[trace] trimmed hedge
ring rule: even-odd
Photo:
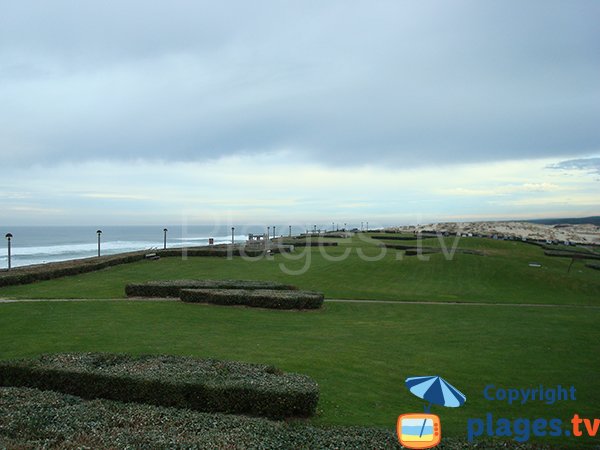
[[[600,260],[600,255],[590,253],[586,253],[578,251],[560,250],[545,250],[544,253],[546,256],[557,257],[563,257],[579,259],[587,259]]]
[[[408,256],[414,256],[420,254],[428,254],[443,253],[443,249],[436,247],[415,247],[414,245],[392,244],[382,243],[378,246],[392,249],[405,250],[405,254]],[[479,256],[483,256],[486,254],[483,252],[478,250],[457,248],[455,249],[455,253],[474,255]]]
[[[196,303],[207,303],[223,305],[242,305],[252,307],[257,307],[275,309],[318,309],[323,305],[324,295],[320,293],[309,291],[291,291],[271,290],[261,289],[257,290],[241,289],[182,289],[180,295],[181,300],[185,302]]]
[[[127,404],[105,400],[87,401],[77,397],[54,392],[23,388],[0,388],[0,448],[88,448],[101,449],[128,448],[132,449],[165,448],[203,449],[208,448],[231,449],[264,448],[281,450],[296,449],[401,449],[393,430],[353,426],[349,427],[336,426],[324,428],[301,424],[291,424],[243,416],[202,413],[189,410],[137,404]],[[487,449],[492,450],[511,448],[515,450],[550,449],[547,445],[523,443],[518,443],[513,440],[498,440],[482,439],[470,443],[463,439],[444,437],[439,447],[443,450]]]
[[[132,297],[179,297],[181,289],[260,289],[283,290],[297,290],[298,288],[292,285],[268,281],[240,280],[166,280],[164,281],[153,281],[142,283],[137,283],[127,284],[125,288],[126,295]]]
[[[222,257],[235,256],[260,257],[266,255],[267,251],[271,254],[290,252],[289,246],[283,245],[271,245],[268,249],[262,248],[246,248],[242,246],[236,246],[232,249],[230,245],[223,245],[219,246],[198,247],[186,248],[175,248],[164,250],[159,250],[155,252],[162,257]]]
[[[318,240],[314,240],[306,239],[308,240],[301,239],[291,241],[285,241],[283,245],[292,245],[295,247],[321,247],[338,246],[338,242],[329,242],[331,241],[326,242]]]
[[[588,263],[587,262],[586,267],[597,270],[600,270],[600,264],[596,264]]]
[[[134,252],[115,255],[81,259],[14,268],[9,271],[2,271],[0,274],[0,287],[11,285],[25,284],[67,276],[80,274],[94,271],[117,265],[130,263],[143,260],[146,252]]]
[[[434,254],[443,253],[439,250],[423,248],[421,249],[411,248],[413,249],[409,249],[405,250],[405,255],[408,256],[413,256],[430,254]]]
[[[371,236],[372,239],[383,240],[391,240],[410,241],[414,241],[418,239],[417,235],[409,236],[391,236],[387,235],[383,236],[379,235],[375,235]]]
[[[102,398],[106,399],[192,409],[198,411],[243,414],[273,418],[296,417],[308,417],[315,413],[319,395],[318,385],[308,376],[291,373],[285,374],[271,366],[219,360],[169,356],[131,356],[120,354],[82,353],[41,355],[34,359],[25,359],[0,362],[0,386],[28,387],[56,391],[91,399]]]

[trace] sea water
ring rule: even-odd
[[[7,239],[3,237],[10,232],[13,236],[11,243],[11,266],[15,267],[97,256],[98,246],[97,227],[83,226],[20,226],[16,227],[0,227],[2,243],[0,245],[0,270],[8,267]],[[107,255],[132,251],[162,249],[164,244],[164,226],[101,226],[101,255]],[[173,226],[167,226],[167,248],[177,248],[207,245],[211,237],[215,244],[231,242],[231,227],[219,226]],[[261,234],[267,231],[265,226],[237,226],[234,233],[235,242],[245,242],[249,233]],[[278,231],[285,231],[282,226]]]

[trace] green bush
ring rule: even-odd
[[[414,241],[418,239],[416,235],[406,236],[400,236],[380,235],[375,235],[371,236],[372,239],[383,240],[391,240],[410,241]]]
[[[405,254],[408,256],[414,256],[420,254],[426,254],[443,253],[442,248],[436,247],[428,247],[424,246],[420,247],[416,247],[415,245],[393,244],[386,243],[382,243],[378,246],[392,249],[405,250]],[[482,251],[470,249],[455,248],[454,253],[482,256],[485,254]]]
[[[28,387],[56,391],[91,399],[99,398],[193,409],[199,411],[244,414],[274,418],[311,416],[315,412],[319,396],[318,385],[310,378],[304,375],[290,373],[285,374],[271,366],[228,361],[170,356],[132,356],[116,354],[86,353],[43,355],[34,359],[25,359],[0,362],[0,386]]]
[[[588,263],[587,262],[586,267],[597,270],[600,270],[600,264],[596,264]]]
[[[298,288],[294,286],[286,284],[268,281],[240,280],[166,280],[164,281],[153,281],[142,283],[128,284],[125,289],[126,295],[132,297],[179,297],[181,289],[260,289],[283,290],[297,290]]]
[[[410,249],[406,249],[405,251],[405,255],[408,256],[414,256],[426,254],[432,254],[441,253],[441,250],[437,249],[426,248],[416,249],[418,248],[414,248]]]
[[[544,253],[546,256],[557,257],[563,257],[579,259],[587,259],[600,260],[600,255],[578,251],[564,250],[545,250]]]
[[[0,275],[0,287],[4,286],[33,283],[33,282],[51,279],[94,271],[121,264],[125,264],[142,260],[147,252],[133,252],[122,254],[74,260],[14,268],[9,271],[3,271]]]
[[[242,305],[246,306],[276,309],[316,309],[322,306],[324,297],[322,293],[307,291],[290,291],[259,289],[258,290],[240,289],[182,289],[180,292],[180,299],[185,302],[192,302],[209,303],[223,305]]]
[[[202,247],[182,248],[175,248],[164,250],[160,250],[156,251],[157,255],[164,257],[222,257],[243,256],[255,258],[264,256],[268,253],[273,254],[287,252],[291,251],[289,246],[272,244],[268,249],[262,248],[246,248],[243,246],[238,246],[222,245]]]
[[[295,247],[321,247],[338,246],[338,242],[324,241],[317,239],[306,239],[298,238],[300,239],[287,240],[283,241],[283,245],[287,246],[291,245]]]
[[[233,415],[204,413],[189,410],[102,400],[85,401],[80,398],[54,392],[22,388],[0,388],[0,448],[88,448],[101,449],[128,448],[132,449],[165,448],[203,449],[208,448],[231,449],[264,448],[281,450],[296,449],[400,449],[394,430],[360,427],[319,427],[297,423],[276,422],[267,419]],[[510,440],[479,440],[469,443],[462,439],[444,437],[438,448],[444,450],[458,450],[479,449],[496,450],[510,448],[516,450],[539,449],[550,449],[547,445],[520,443]]]

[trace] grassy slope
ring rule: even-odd
[[[399,413],[422,411],[423,403],[404,388],[403,381],[407,376],[441,374],[467,395],[467,405],[458,409],[433,407],[433,412],[441,416],[445,436],[465,436],[466,418],[482,417],[490,410],[497,417],[561,418],[566,421],[575,412],[588,417],[597,417],[596,405],[600,404],[600,380],[596,377],[600,311],[587,309],[441,305],[329,304],[322,311],[304,312],[272,311],[167,302],[114,302],[26,303],[0,305],[0,357],[4,359],[60,351],[97,351],[180,354],[274,364],[284,370],[305,373],[315,378],[321,387],[320,412],[314,424],[359,424],[392,428]],[[576,385],[578,401],[545,406],[537,402],[519,407],[484,400],[481,391],[487,383],[510,387]]]
[[[356,254],[359,250],[372,257],[382,254],[377,241],[356,239],[340,241],[340,247],[298,249],[297,254],[305,256],[294,262],[279,254],[272,260],[263,259],[249,263],[239,258],[231,260],[220,258],[190,258],[184,261],[178,258],[164,258],[159,261],[146,261],[114,267],[97,272],[27,285],[0,288],[0,297],[29,298],[119,298],[124,296],[124,285],[129,282],[157,279],[190,278],[238,278],[280,281],[297,285],[303,288],[323,291],[330,298],[382,299],[399,300],[523,303],[597,304],[600,297],[600,277],[598,272],[585,267],[582,261],[576,261],[570,273],[566,274],[570,259],[545,257],[541,248],[519,242],[472,238],[464,238],[459,241],[459,247],[485,251],[487,256],[457,254],[449,261],[442,255],[429,255],[429,261],[422,261],[415,257],[405,257],[402,251],[390,250],[379,261],[365,261]],[[302,275],[290,275],[281,268],[297,271],[306,265],[310,268]],[[349,250],[351,256],[341,261],[331,261],[332,257],[339,256]],[[423,245],[440,246],[438,239],[425,239]],[[529,261],[541,262],[543,267],[534,269],[528,266]],[[445,243],[448,248],[452,247],[453,238],[446,238]]]
[[[421,411],[422,403],[403,388],[403,378],[413,375],[442,374],[466,393],[469,402],[457,411],[433,407],[442,418],[445,435],[464,436],[466,419],[493,411],[495,417],[558,417],[566,420],[575,412],[588,417],[598,416],[593,406],[600,403],[600,382],[593,374],[598,370],[595,344],[600,337],[597,325],[600,309],[361,304],[327,304],[323,311],[298,313],[171,303],[116,302],[0,304],[0,359],[60,351],[97,351],[181,354],[275,364],[285,370],[311,374],[321,385],[320,415],[312,421],[318,424],[354,424],[393,427],[395,418],[402,412]],[[250,263],[241,259],[203,258],[165,258],[159,261],[144,261],[73,277],[0,289],[0,297],[35,298],[104,298],[123,297],[126,282],[156,279],[193,278],[237,278],[280,281],[325,292],[327,297],[405,300],[480,301],[507,303],[597,304],[600,297],[600,274],[577,261],[567,276],[570,259],[545,257],[541,248],[517,242],[462,238],[458,246],[485,251],[488,256],[458,255],[449,262],[441,255],[432,255],[427,262],[391,250],[379,261],[365,262],[356,255],[359,248],[370,256],[378,255],[377,241],[341,240],[339,248],[326,248],[326,255],[338,256],[350,248],[352,257],[334,263],[318,249],[310,250],[310,269],[300,276],[283,273],[281,264],[290,269],[300,269],[307,260],[291,262],[282,256]],[[484,400],[480,392],[488,381],[508,387],[575,385],[578,390],[578,401],[547,406],[536,403],[518,408]],[[527,267],[530,260],[542,263],[542,269]],[[423,245],[441,245],[435,240],[426,240]]]

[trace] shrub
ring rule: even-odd
[[[544,253],[546,256],[557,257],[563,257],[579,259],[587,259],[600,260],[600,255],[590,253],[586,253],[578,251],[562,250],[545,250]]]
[[[211,246],[203,247],[181,248],[175,248],[164,250],[160,250],[156,252],[159,256],[164,257],[224,257],[235,256],[260,257],[265,255],[267,251],[272,254],[281,253],[291,251],[288,245],[278,245],[272,244],[268,249],[262,248],[246,248],[242,246],[237,246],[233,247],[226,245]]]
[[[181,289],[261,289],[284,290],[295,290],[299,288],[286,284],[267,281],[241,280],[166,280],[164,281],[153,281],[126,285],[125,291],[127,296],[144,297],[179,297]]]
[[[139,449],[156,448],[221,448],[234,449],[257,448],[282,449],[401,449],[393,430],[352,426],[320,427],[302,424],[292,424],[251,417],[198,412],[189,410],[102,400],[85,401],[80,398],[54,392],[22,388],[0,388],[0,448],[92,448],[96,449],[121,448]],[[541,450],[551,448],[546,445],[535,443],[518,443],[513,440],[479,440],[472,442],[461,439],[444,437],[439,448],[447,450],[485,449],[492,450],[510,448],[516,450],[536,449]]]
[[[316,309],[322,306],[324,297],[322,293],[307,291],[291,291],[271,290],[261,289],[257,290],[239,289],[181,289],[180,299],[185,302],[194,302],[209,303],[223,305],[242,305],[246,306],[276,309]]]
[[[412,248],[414,249],[409,249],[405,250],[405,255],[408,256],[414,256],[426,254],[432,254],[441,253],[441,250],[434,249],[428,248],[416,249],[418,248]]]
[[[44,264],[14,268],[9,271],[3,271],[0,275],[0,287],[10,285],[25,284],[67,276],[90,272],[121,264],[125,264],[142,260],[147,252],[133,252],[122,254],[74,260]]]
[[[408,256],[412,256],[420,254],[426,254],[443,253],[442,249],[437,247],[415,247],[414,245],[392,244],[386,243],[382,243],[378,246],[392,249],[405,250],[405,254]],[[455,248],[455,253],[466,254],[481,256],[485,255],[482,251],[470,249]]]
[[[198,448],[223,448],[234,449],[257,448],[282,449],[364,449],[392,449],[400,447],[392,430],[361,427],[342,427],[322,428],[300,424],[291,424],[253,417],[199,412],[183,409],[100,400],[87,401],[77,397],[49,391],[21,388],[0,388],[0,447],[17,448]]]
[[[86,353],[43,355],[35,359],[26,359],[0,362],[0,386],[29,387],[66,393],[89,399],[101,398],[114,400],[193,409],[199,411],[244,414],[273,418],[294,417],[306,417],[314,414],[319,396],[318,385],[310,378],[304,375],[290,373],[284,374],[270,366],[237,362],[170,356],[132,356],[116,354]]]
[[[406,236],[394,236],[384,235],[386,236],[378,235],[374,235],[370,237],[373,239],[382,240],[392,240],[409,241],[413,241],[417,240],[417,236],[416,235]]]
[[[585,265],[587,266],[586,267],[597,270],[600,270],[600,264],[595,264],[589,263]]]
[[[380,245],[379,243],[379,247],[384,247],[393,249],[406,250],[416,250],[415,244],[410,245],[396,244],[385,243],[381,243]],[[432,248],[430,247],[420,247],[426,249]]]
[[[307,238],[309,239],[301,238],[292,239],[292,240],[286,239],[288,240],[283,241],[283,245],[287,246],[302,247],[321,247],[338,246],[338,242],[327,241],[323,241],[318,238]]]

